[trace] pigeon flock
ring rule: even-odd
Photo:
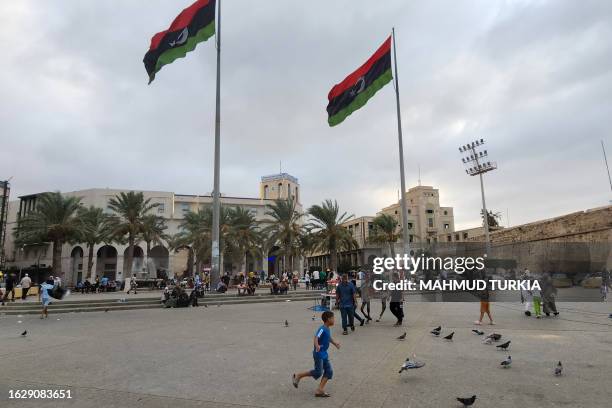
[[[416,369],[425,366],[425,362],[420,362],[416,360],[416,356],[413,353],[412,360],[407,357],[400,368],[399,373],[403,372],[410,369]],[[500,341],[503,335],[493,332],[484,337],[483,344],[491,344]],[[455,399],[465,407],[472,406],[475,402],[477,398],[476,394],[469,397],[458,397]],[[510,368],[512,364],[512,357],[509,355],[500,363],[500,367],[506,369]],[[561,376],[563,369],[562,363],[560,360],[554,369],[554,376]],[[434,337],[439,338],[442,332],[442,326],[439,326],[429,331]],[[510,347],[511,339],[501,344],[495,346],[497,349],[505,351]],[[472,334],[479,336],[484,336],[485,332],[477,329],[472,329]],[[454,331],[442,337],[451,342],[455,333]],[[396,339],[398,340],[406,340],[407,333],[405,332]]]

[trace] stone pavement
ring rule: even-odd
[[[498,324],[493,328],[513,343],[507,353],[481,343],[481,338],[470,333],[479,308],[478,303],[407,303],[405,329],[392,328],[393,319],[388,310],[381,323],[372,323],[347,336],[342,336],[337,311],[334,335],[342,344],[342,349],[329,351],[336,376],[327,386],[332,397],[324,400],[313,397],[316,382],[305,378],[297,391],[290,383],[290,373],[311,368],[312,336],[321,321],[313,321],[309,302],[288,302],[279,304],[235,305],[191,309],[168,309],[59,315],[41,321],[37,316],[0,316],[0,407],[228,407],[460,407],[454,397],[478,395],[475,407],[602,407],[611,405],[610,380],[612,368],[612,303],[563,303],[560,318],[539,319],[524,317],[519,303],[494,303],[491,308]],[[72,400],[8,400],[8,389],[71,389]],[[427,365],[423,368],[397,374],[402,361],[413,353]],[[441,323],[444,333],[456,331],[453,342],[431,337],[429,331]],[[553,377],[552,371],[558,359],[564,362],[565,376]],[[514,361],[512,368],[505,370],[498,365],[509,354]],[[405,342],[394,339],[405,330],[408,334]],[[379,311],[379,301],[373,301],[373,314]],[[25,339],[19,335],[25,328],[29,334]],[[481,328],[488,332],[492,328],[486,325]],[[283,327],[286,318],[291,325]]]

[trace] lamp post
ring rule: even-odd
[[[488,151],[482,147],[485,143],[484,139],[479,139],[465,145],[459,147],[459,152],[465,155],[462,159],[462,161],[466,167],[465,171],[467,175],[474,176],[478,175],[480,179],[481,194],[482,200],[482,209],[485,233],[486,250],[485,254],[489,255],[490,251],[490,241],[489,232],[488,213],[486,207],[483,178],[483,174],[490,171],[497,169],[497,163],[488,160]]]

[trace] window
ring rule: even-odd
[[[373,223],[369,222],[368,224],[368,228],[369,230],[373,229]]]
[[[298,201],[299,201],[298,196],[298,188],[296,185],[295,190],[295,200]]]
[[[428,209],[427,208],[426,213],[431,214],[432,214],[434,213],[433,209]]]
[[[444,215],[448,215],[448,211],[445,210],[444,213]]]
[[[468,237],[468,233],[465,233],[464,231],[463,235],[463,239],[467,239]]]
[[[397,209],[396,211],[395,209],[394,214],[397,215],[398,213]]]
[[[444,229],[449,229],[450,227],[450,225],[446,223],[444,225]]]
[[[290,198],[291,196],[291,191],[290,184],[287,184],[287,198]]]
[[[428,227],[433,228],[434,224],[433,222],[433,218],[428,218]]]
[[[413,228],[413,224],[412,223],[408,223],[408,229],[412,229]]]
[[[455,240],[458,241],[459,241],[460,237],[459,234],[455,234]]]
[[[268,185],[264,185],[264,187],[263,198],[266,199],[268,198],[269,188],[269,186]]]
[[[282,183],[279,183],[278,186],[278,198],[280,199],[282,196]]]
[[[181,203],[180,208],[181,206],[181,211],[184,213],[188,212],[190,209],[189,203]]]
[[[165,211],[165,204],[163,203],[157,203],[159,204],[157,208],[157,212],[161,214],[163,214]]]
[[[413,235],[409,235],[409,242],[413,242]]]
[[[447,241],[450,242],[452,241],[452,236],[450,235],[447,236]]]
[[[407,211],[408,214],[411,214],[411,210],[409,208]]]

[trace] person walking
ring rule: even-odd
[[[129,288],[127,292],[128,295],[133,289],[135,295],[136,293],[137,295],[137,287],[136,276],[134,275],[130,278],[129,283]]]
[[[314,270],[312,276],[312,285],[313,289],[319,289],[319,272],[318,270]]]
[[[304,278],[306,290],[309,290],[310,288],[310,275],[307,271],[304,276]]]
[[[368,274],[364,273],[362,274],[361,281],[360,293],[361,297],[361,306],[360,310],[366,320],[366,324],[373,320],[370,315],[371,312],[370,309],[371,288]]]
[[[30,288],[32,283],[31,279],[27,273],[26,273],[23,278],[22,278],[20,283],[22,291],[21,296],[22,301],[26,300],[27,294]]]
[[[397,322],[393,326],[401,326],[403,322],[404,315],[403,308],[403,291],[397,288],[391,291],[390,302],[390,310],[393,315],[397,318]],[[393,281],[396,285],[400,282],[399,276],[396,272],[393,275]]]
[[[483,318],[486,313],[490,321],[490,325],[495,325],[490,311],[490,295],[488,287],[489,283],[487,279],[487,286],[484,290],[479,293],[480,301],[480,315],[479,319],[473,323],[481,326]]]
[[[340,309],[342,322],[343,335],[349,334],[347,330],[349,326],[353,332],[355,330],[354,323],[354,310],[356,303],[356,289],[348,280],[348,276],[345,272],[342,276],[341,281],[336,288],[336,302]]]
[[[521,289],[520,291],[521,301],[524,305],[524,314],[527,316],[531,316],[531,306],[533,298],[532,293],[531,291]],[[529,280],[530,278],[530,272],[526,267],[525,269],[522,278],[524,280]]]
[[[40,285],[38,296],[42,304],[41,319],[48,318],[48,307],[51,302],[51,297],[49,291],[54,289],[55,283],[52,277],[49,277],[45,282]]]
[[[320,383],[315,393],[315,397],[331,397],[325,391],[325,387],[328,381],[332,379],[333,375],[333,369],[329,361],[328,350],[330,342],[338,349],[340,348],[340,343],[334,340],[332,337],[330,328],[334,325],[334,314],[330,311],[324,311],[321,316],[323,323],[316,331],[313,342],[314,346],[313,353],[314,369],[300,373],[294,373],[292,376],[292,383],[295,388],[298,388],[300,380],[305,377],[311,377],[316,380],[321,377]]]
[[[555,317],[559,315],[556,305],[555,298],[558,290],[554,286],[550,274],[545,274],[542,280],[542,299],[543,311],[549,318],[551,311]]]
[[[610,271],[605,268],[602,271],[602,280],[600,289],[601,297],[603,302],[607,302],[609,289],[612,288],[612,283]]]
[[[2,304],[3,306],[6,301],[8,301],[9,294],[11,294],[11,302],[14,302],[15,294],[15,287],[16,281],[15,276],[13,273],[9,273],[11,274],[8,274],[5,280],[5,291],[4,295],[2,299]]]

